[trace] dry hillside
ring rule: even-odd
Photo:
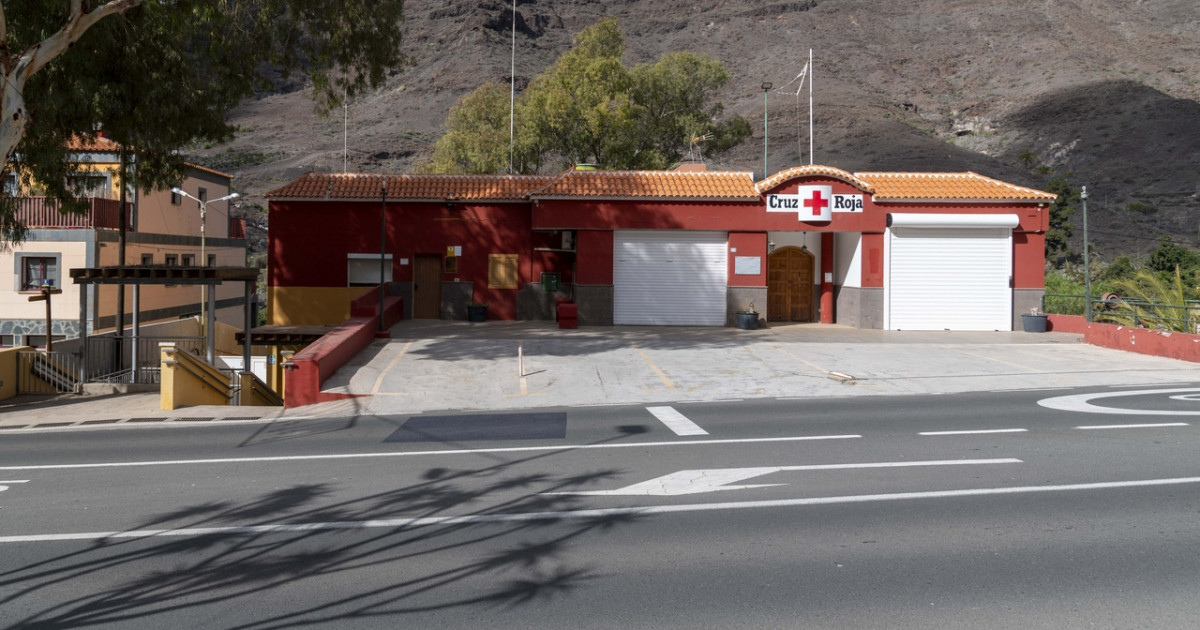
[[[1070,175],[1073,183],[1089,185],[1092,235],[1104,257],[1146,251],[1162,232],[1200,248],[1196,217],[1200,204],[1200,8],[1196,0],[933,0],[894,2],[878,0],[626,0],[521,0],[517,3],[516,78],[518,89],[568,49],[573,34],[607,15],[617,16],[626,39],[628,63],[652,60],[673,49],[703,52],[726,63],[734,79],[720,100],[756,125],[756,137],[710,164],[710,168],[762,171],[762,81],[785,85],[801,70],[810,47],[815,51],[815,161],[849,170],[969,170],[1036,187],[1054,175]],[[452,103],[484,82],[509,80],[511,3],[498,1],[413,0],[408,3],[403,47],[411,63],[395,70],[384,89],[350,103],[344,141],[342,115],[317,119],[302,83],[282,86],[280,92],[245,104],[235,115],[242,131],[228,144],[194,150],[194,160],[237,174],[236,186],[247,194],[250,223],[265,227],[265,216],[252,210],[264,192],[310,170],[348,170],[404,172],[428,155]],[[769,95],[769,170],[807,162],[807,102],[777,90]],[[1027,151],[1037,157],[1031,165],[1017,158]]]

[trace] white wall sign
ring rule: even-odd
[[[735,256],[735,275],[757,275],[761,274],[761,257],[743,256]]]
[[[859,194],[837,194],[833,196],[832,212],[863,212],[864,195]]]
[[[767,196],[767,212],[797,212],[800,221],[830,221],[832,217],[832,209],[833,195],[831,186],[799,186],[797,194],[780,194]]]

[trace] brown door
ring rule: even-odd
[[[427,255],[417,254],[414,260],[413,295],[413,319],[441,319],[441,273],[442,259],[441,255]]]
[[[793,247],[783,247],[770,254],[768,260],[768,321],[782,321],[809,322],[813,321],[814,269],[814,257],[812,253]]]

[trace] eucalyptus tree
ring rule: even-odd
[[[521,173],[537,172],[544,166],[564,166],[575,163],[594,163],[608,168],[663,169],[683,158],[696,138],[705,138],[704,152],[709,155],[729,149],[750,135],[750,124],[738,115],[723,119],[723,107],[714,96],[731,81],[723,64],[704,55],[690,52],[671,52],[654,63],[643,63],[628,69],[623,63],[625,44],[616,20],[610,17],[578,33],[571,48],[550,67],[533,79],[514,105],[513,171]],[[438,142],[428,169],[437,172],[493,173],[506,171],[508,158],[509,100],[497,84],[487,84],[461,99],[447,118],[445,135]]]
[[[316,109],[326,113],[346,98],[384,83],[389,71],[404,61],[399,50],[403,0],[111,0],[104,2],[77,0],[25,0],[0,4],[0,69],[5,75],[0,98],[0,144],[6,170],[17,166],[23,177],[36,181],[68,210],[80,207],[64,176],[73,169],[68,148],[70,139],[92,137],[98,129],[126,148],[137,168],[130,172],[129,183],[146,190],[179,183],[183,161],[177,150],[188,143],[222,141],[233,133],[227,114],[245,99],[273,89],[272,81],[298,72],[310,79]],[[20,239],[25,228],[16,221],[11,200],[0,204],[0,245]]]

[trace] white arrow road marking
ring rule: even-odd
[[[0,481],[0,493],[9,489],[8,484],[15,484],[26,483],[30,480],[8,480],[6,481]]]
[[[1174,389],[1138,390],[1107,393],[1098,393],[1063,396],[1044,399],[1038,401],[1038,405],[1052,409],[1088,413],[1126,415],[1194,416],[1200,416],[1200,411],[1146,410],[1128,409],[1105,407],[1091,404],[1090,400],[1109,398],[1159,394],[1192,393],[1200,392],[1198,388],[1182,388]],[[1191,400],[1183,397],[1171,397],[1175,399]]]
[[[1009,487],[821,497],[791,499],[611,508],[523,513],[501,513],[430,517],[408,517],[355,521],[323,522],[192,528],[0,536],[0,544],[81,540],[106,540],[217,535],[256,535],[280,533],[373,529],[377,528],[400,529],[430,526],[547,521],[551,522],[569,519],[602,519],[623,516],[637,516],[750,509],[797,507],[895,501],[1102,490],[1150,487],[1200,483],[1200,477],[1158,479],[1041,486]]]
[[[685,416],[670,406],[654,406],[646,409],[670,429],[678,435],[682,436],[699,435],[707,435],[708,433]]]
[[[815,465],[697,470],[683,470],[654,479],[613,490],[544,493],[562,495],[616,496],[620,495],[675,496],[719,491],[769,487],[787,484],[764,484],[731,486],[726,484],[778,472],[905,467],[913,467],[1023,463],[1020,459],[1004,458],[1002,459],[947,460]]]

